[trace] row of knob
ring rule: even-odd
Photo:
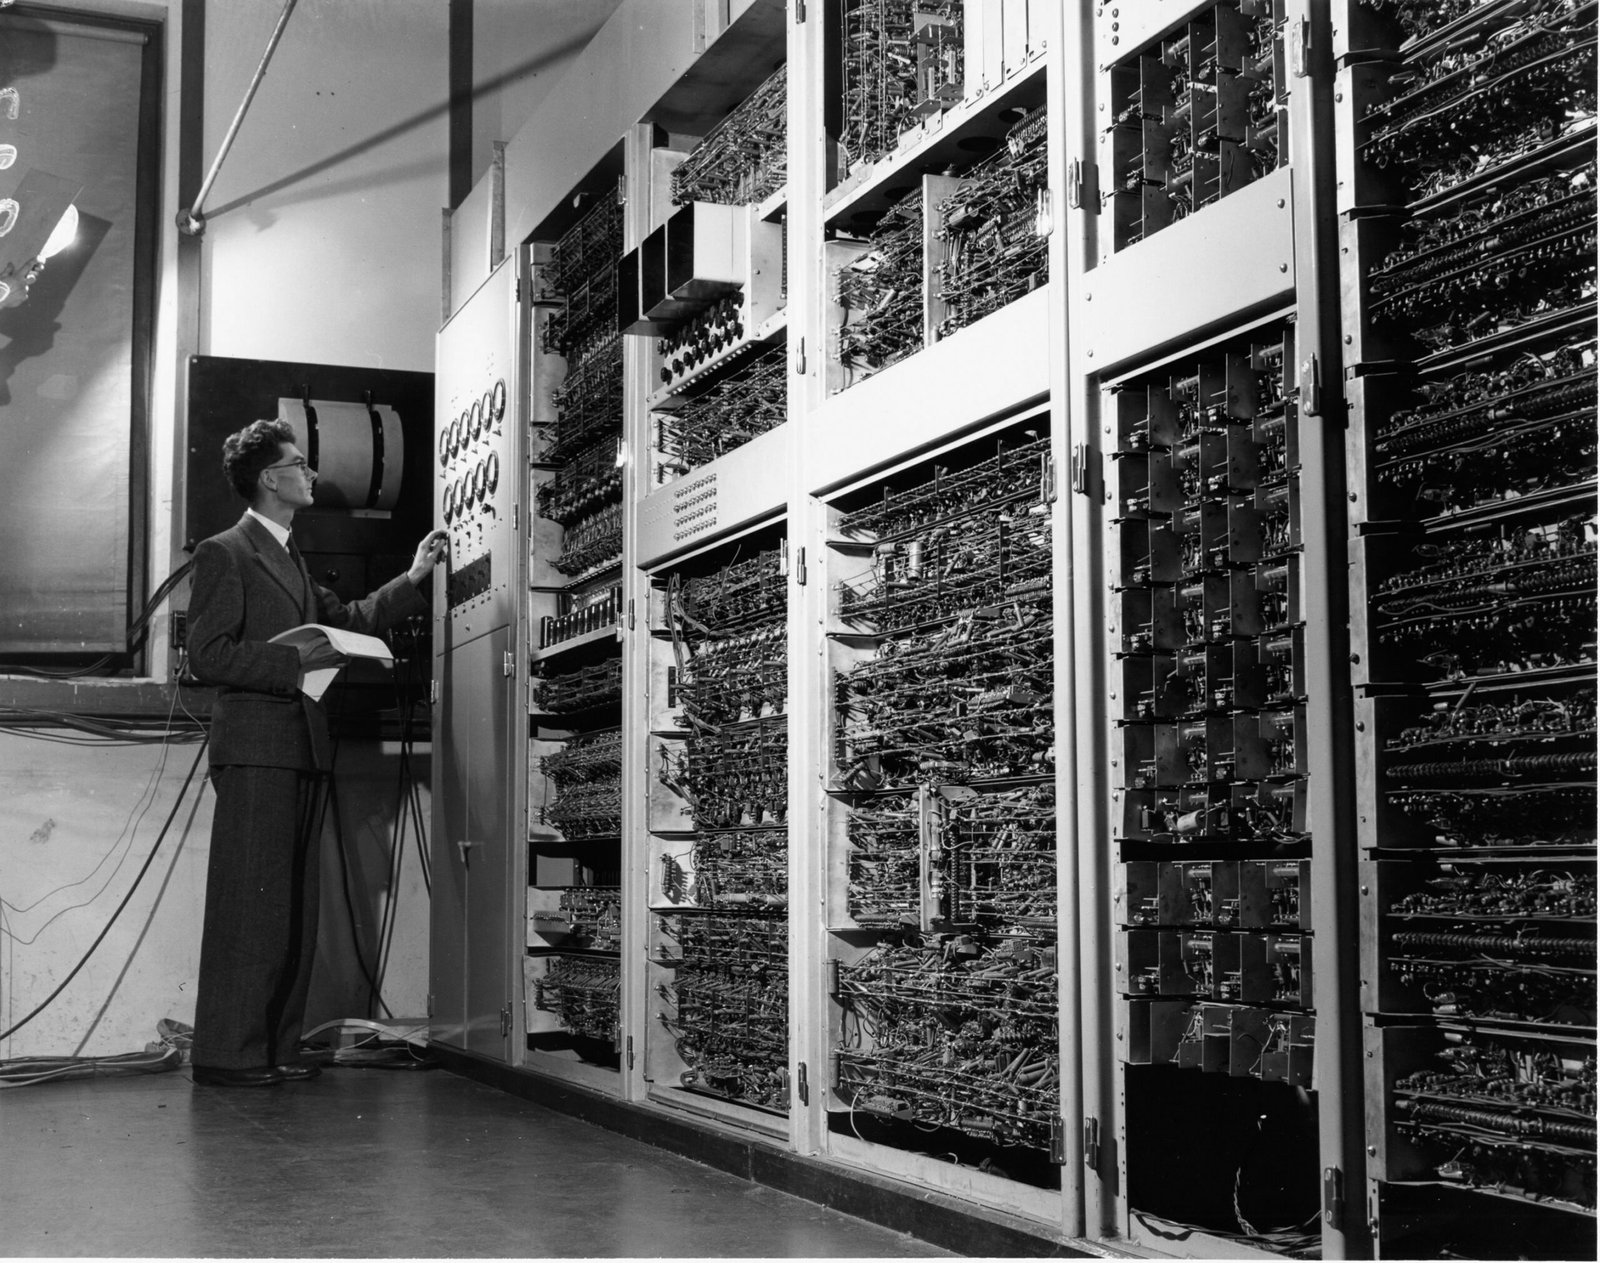
[[[680,329],[658,341],[657,350],[663,362],[659,372],[662,383],[669,384],[700,366],[725,349],[739,342],[744,336],[742,297],[731,295],[721,299],[705,310],[690,318]]]

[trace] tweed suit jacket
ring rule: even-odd
[[[197,545],[188,630],[189,659],[196,677],[218,689],[212,715],[209,761],[214,766],[234,765],[312,770],[328,768],[327,722],[323,707],[299,691],[299,654],[293,647],[269,643],[271,637],[301,624],[315,622],[367,634],[380,634],[400,619],[428,611],[429,602],[403,573],[361,601],[346,605],[330,590],[317,584],[261,523],[246,513],[237,524]]]

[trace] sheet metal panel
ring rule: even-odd
[[[1085,275],[1081,301],[1088,304],[1085,326],[1086,355],[1097,371],[1104,372],[1136,356],[1154,354],[1180,340],[1194,341],[1208,330],[1262,308],[1286,301],[1294,292],[1296,280],[1291,168],[1283,168],[1110,258]]]
[[[781,510],[786,505],[788,489],[781,477],[789,464],[792,427],[785,424],[648,494],[639,505],[636,565],[647,568],[666,558]]]
[[[512,824],[515,786],[509,773],[515,673],[507,670],[522,570],[516,525],[523,481],[520,437],[526,414],[520,358],[524,324],[517,289],[518,262],[515,256],[496,270],[438,335],[434,451],[434,520],[444,526],[447,497],[460,504],[462,486],[475,480],[478,488],[468,508],[452,510],[450,573],[440,566],[434,592],[434,678],[439,689],[435,715],[431,966],[434,1038],[481,1055],[506,1061],[510,1046],[501,1011],[512,1002],[511,960],[519,942],[511,898],[523,831]],[[484,590],[459,600],[463,573],[479,565]],[[490,485],[483,472],[494,461],[499,477]],[[498,421],[493,418],[498,393],[505,399]]]
[[[919,450],[1045,396],[1049,388],[1049,309],[1061,291],[1052,283],[823,402],[807,421],[805,481],[812,494],[819,494],[910,451]]]

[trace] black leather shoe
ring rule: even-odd
[[[272,1068],[287,1081],[298,1081],[309,1080],[319,1076],[322,1068],[315,1063],[303,1062],[292,1063],[279,1065]]]
[[[241,1069],[209,1067],[192,1065],[192,1079],[196,1085],[219,1087],[264,1087],[283,1083],[285,1076],[279,1067],[257,1067]]]

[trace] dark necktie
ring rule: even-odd
[[[308,569],[301,553],[292,535],[288,539],[287,547],[290,557],[299,573],[302,581],[302,602],[303,618],[311,618],[312,599],[311,601],[312,588]]]

